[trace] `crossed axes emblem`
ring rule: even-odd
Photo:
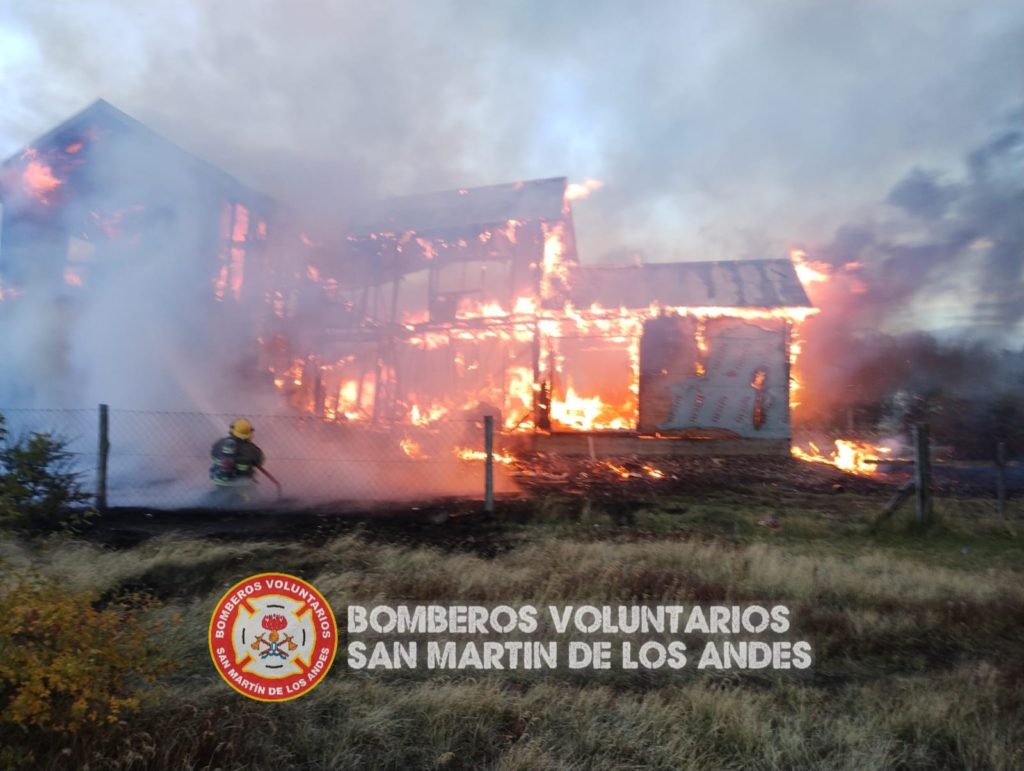
[[[288,622],[284,616],[277,614],[269,614],[262,619],[261,625],[267,632],[260,633],[251,644],[250,648],[255,651],[260,651],[266,645],[266,649],[259,653],[260,660],[273,657],[284,659],[288,658],[285,648],[292,653],[298,648],[298,644],[294,642],[292,635],[282,635],[280,631],[287,627]]]

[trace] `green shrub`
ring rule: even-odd
[[[0,417],[0,525],[30,532],[45,532],[73,528],[85,519],[87,511],[82,508],[92,497],[79,486],[78,473],[72,467],[73,455],[66,450],[65,443],[48,433],[31,433],[27,438],[16,441],[9,440],[2,414]]]

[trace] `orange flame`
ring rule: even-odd
[[[77,287],[84,287],[84,279],[76,269],[72,267],[68,267],[64,269],[63,277],[64,281],[68,286]]]
[[[485,461],[487,456],[485,452],[466,448],[455,448],[454,453],[458,458],[464,461]],[[492,455],[494,462],[505,465],[511,465],[515,463],[515,457],[506,451],[494,451]]]
[[[230,285],[233,297],[237,300],[240,298],[243,284],[245,257],[245,249],[240,247],[232,247],[230,251],[231,258],[230,267]]]
[[[50,194],[63,184],[62,180],[55,176],[52,166],[39,158],[39,152],[34,148],[27,148],[22,156],[26,163],[22,173],[22,180],[26,193],[43,205],[49,205],[52,201]]]
[[[400,446],[404,454],[410,458],[415,459],[426,459],[430,457],[422,451],[421,445],[407,436],[400,441]]]
[[[364,379],[362,391],[360,393],[360,381],[356,379],[346,379],[339,383],[335,394],[328,395],[325,400],[325,418],[330,421],[337,420],[340,416],[349,421],[357,421],[366,420],[368,416],[367,406],[374,404],[374,385],[372,380]],[[329,373],[332,369],[328,366],[325,370]]]
[[[619,477],[623,479],[629,479],[631,476],[631,472],[624,467],[613,463],[610,461],[606,461],[601,464],[615,473]]]
[[[792,446],[791,453],[795,458],[809,462],[824,463],[854,474],[869,476],[877,474],[877,464],[880,455],[891,454],[891,448],[863,441],[836,439],[834,443],[835,449],[826,457],[812,441],[808,443],[809,450],[805,450],[796,445]]]
[[[605,182],[587,177],[582,183],[571,183],[567,185],[565,193],[565,201],[583,200],[589,197],[592,192],[603,187]]]
[[[228,283],[229,269],[227,265],[222,265],[219,269],[213,281],[214,287],[214,293],[215,299],[219,302],[223,302],[225,295],[225,291]]]
[[[564,428],[583,431],[604,430],[620,430],[632,428],[632,415],[628,407],[623,408],[607,404],[598,396],[582,397],[577,394],[572,386],[569,386],[563,399],[553,399],[551,406],[551,421]]]
[[[790,256],[799,279],[806,286],[818,283],[826,283],[832,278],[831,268],[828,263],[817,261],[807,261],[805,251],[797,249],[790,252]]]
[[[246,241],[249,227],[249,211],[242,203],[236,203],[234,210],[235,215],[232,233],[232,241],[239,243]]]
[[[103,231],[104,235],[108,238],[112,239],[119,238],[122,234],[122,230],[125,218],[130,214],[139,212],[145,209],[144,204],[134,204],[132,205],[118,209],[109,215],[105,215],[100,212],[94,210],[89,212],[90,217],[99,229]]]
[[[560,222],[551,225],[544,223],[542,227],[544,241],[541,284],[541,298],[550,299],[556,296],[560,290],[567,286],[569,275],[569,264],[565,259],[566,248],[564,224]]]
[[[506,226],[502,231],[509,243],[513,244],[517,244],[517,230],[522,224],[522,222],[514,219],[509,219],[506,224]]]
[[[409,420],[414,425],[423,427],[442,419],[448,414],[448,409],[440,405],[434,404],[422,411],[416,403],[412,405],[409,415]]]

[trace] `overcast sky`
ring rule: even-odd
[[[578,235],[584,260],[623,259],[638,251],[651,260],[784,256],[789,245],[824,243],[841,224],[870,217],[896,184],[915,168],[953,177],[963,173],[964,158],[995,134],[1021,125],[1024,105],[1024,3],[939,0],[832,2],[823,0],[614,2],[405,0],[401,2],[253,2],[88,0],[81,2],[5,2],[0,5],[0,154],[5,157],[100,96],[260,190],[296,203],[308,196],[328,211],[355,197],[392,195],[561,175],[602,180],[606,186],[575,208]]]

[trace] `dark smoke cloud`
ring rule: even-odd
[[[8,6],[0,14],[1,151],[10,152],[100,95],[258,188],[335,218],[352,199],[558,175],[603,178],[607,186],[576,211],[582,254],[591,260],[640,254],[651,260],[778,256],[791,241],[819,241],[911,166],[946,168],[1019,101],[1024,70],[1024,11],[1019,3],[950,1],[745,3],[702,0],[684,3],[449,2],[189,2],[144,5],[117,0]],[[930,211],[941,211],[942,187]]]
[[[966,155],[959,175],[913,167],[890,191],[878,217],[841,227],[828,244],[808,250],[832,266],[836,280],[810,289],[822,312],[805,327],[807,346],[801,368],[806,374],[806,402],[796,414],[801,421],[843,427],[858,411],[873,426],[895,427],[912,419],[929,419],[942,439],[970,457],[985,457],[996,438],[1012,439],[1016,452],[1024,452],[1024,335],[1024,115],[1016,115],[1011,129],[1000,131]],[[933,335],[913,331],[926,317]]]
[[[931,313],[948,313],[942,330],[1009,342],[1024,316],[1024,119],[1016,127],[999,133],[966,155],[962,174],[954,179],[938,171],[914,168],[892,188],[885,200],[889,210],[883,219],[840,227],[832,241],[815,251],[815,255],[838,267],[855,262],[865,265],[869,291],[859,294],[849,309],[854,327],[869,325],[881,328],[934,299],[945,298],[945,308]]]
[[[887,202],[902,209],[910,214],[929,221],[940,219],[946,212],[952,199],[956,198],[957,192],[955,186],[945,185],[933,174],[920,169],[914,169],[911,173],[894,187],[887,198]]]

